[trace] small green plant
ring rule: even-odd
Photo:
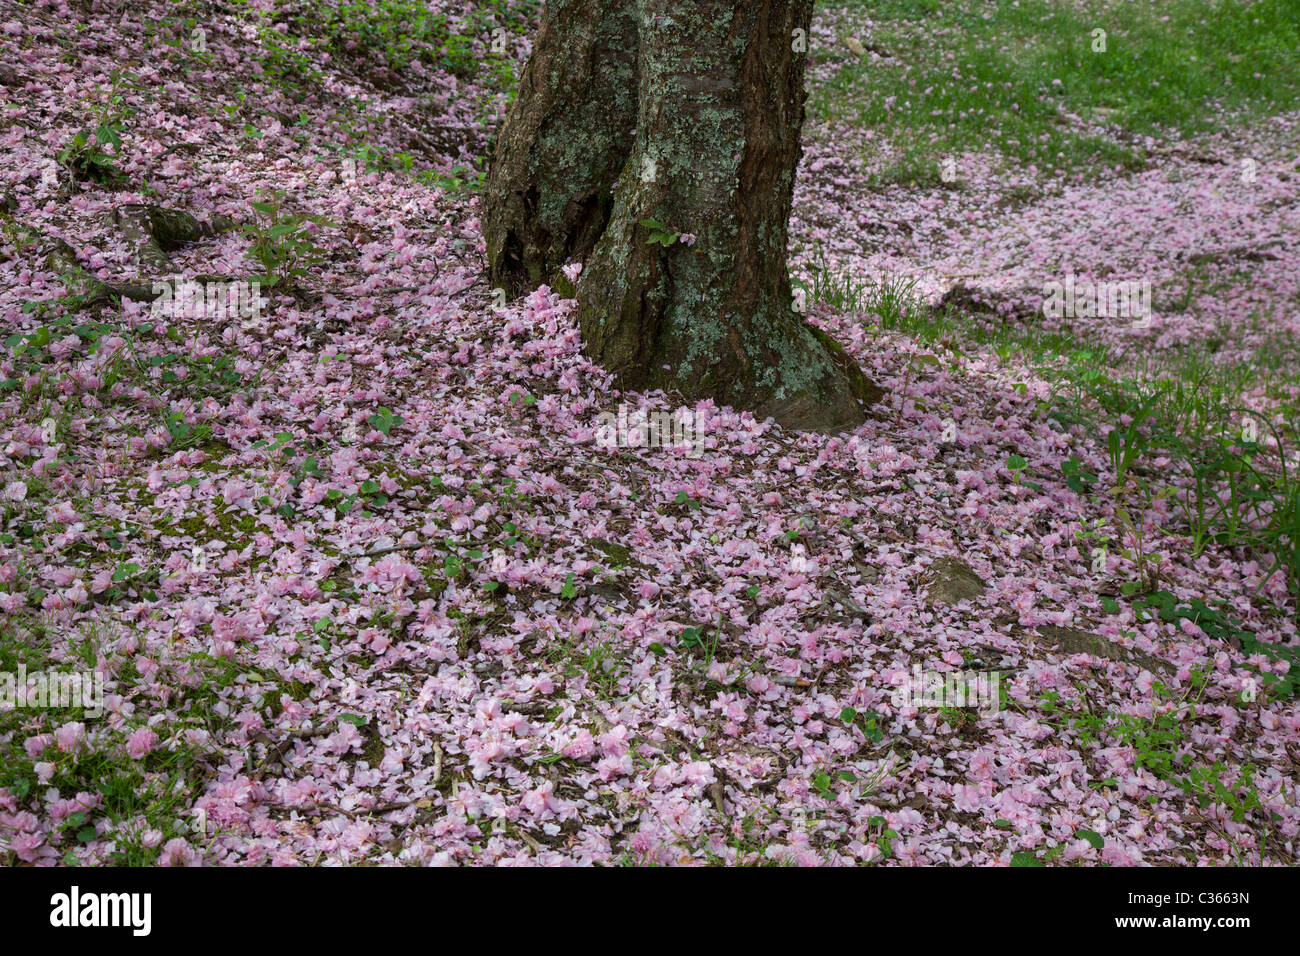
[[[1271,644],[1261,641],[1237,619],[1229,614],[1227,606],[1221,602],[1212,605],[1197,597],[1184,602],[1169,591],[1157,590],[1133,601],[1132,606],[1140,620],[1159,619],[1168,623],[1189,620],[1212,638],[1227,644],[1238,645],[1245,656],[1261,655],[1275,661],[1285,661],[1290,668],[1283,674],[1265,673],[1261,675],[1261,684],[1270,695],[1283,699],[1300,695],[1300,646]]]
[[[1067,706],[1059,691],[1048,690],[1039,702],[1039,709],[1048,722],[1071,732],[1081,744],[1092,746],[1119,745],[1132,749],[1135,767],[1148,769],[1158,779],[1171,779],[1176,771],[1188,764],[1191,758],[1186,750],[1187,734],[1186,727],[1196,721],[1197,705],[1208,684],[1208,677],[1204,672],[1194,671],[1186,689],[1179,696],[1160,681],[1153,682],[1152,689],[1156,702],[1148,716],[1098,711],[1091,706],[1086,688],[1080,685],[1075,688],[1079,699]],[[1095,788],[1117,785],[1114,777],[1092,782]]]
[[[721,633],[720,627],[714,626],[693,626],[685,628],[679,636],[678,641],[679,645],[699,657],[705,668],[715,660]]]
[[[641,219],[641,225],[650,230],[648,244],[658,244],[666,248],[674,245],[679,241],[681,233],[672,231],[662,223],[652,218]]]
[[[390,436],[392,429],[404,423],[404,418],[385,407],[380,407],[377,412],[369,416],[367,420],[372,427],[386,437]]]
[[[1046,863],[1034,853],[1029,851],[1019,851],[1012,854],[1009,865],[1012,867],[1044,867]]]
[[[886,818],[878,814],[868,818],[868,828],[875,838],[875,843],[880,850],[882,859],[889,859],[893,854],[892,841],[899,838],[898,832],[888,826]]]
[[[1115,477],[1115,488],[1124,488],[1131,469],[1147,450],[1150,444],[1149,429],[1144,427],[1154,416],[1157,404],[1168,389],[1162,388],[1147,396],[1141,396],[1126,410],[1127,424],[1116,424],[1107,435],[1107,445]]]
[[[1226,765],[1220,760],[1216,760],[1213,765],[1193,768],[1178,784],[1203,809],[1215,804],[1227,809],[1234,823],[1243,823],[1249,813],[1263,809],[1254,780],[1255,768],[1250,764],[1243,766],[1234,779]],[[1225,784],[1225,779],[1232,781]]]
[[[881,725],[884,719],[883,715],[874,711],[861,712],[852,707],[846,707],[841,710],[840,719],[847,724],[858,724],[867,740],[877,744],[883,740],[884,733]]]
[[[303,44],[299,38],[277,28],[268,21],[258,26],[258,58],[269,73],[289,85],[298,85],[319,78],[321,74],[308,51],[302,48]],[[269,19],[271,13],[262,14]]]
[[[691,497],[687,491],[679,491],[674,499],[674,505],[684,506],[692,510],[699,510],[701,506],[700,502]]]
[[[164,426],[171,437],[173,450],[182,449],[202,445],[211,440],[213,433],[213,427],[205,423],[197,423],[192,425],[185,421],[185,416],[179,412],[171,412],[165,417]]]
[[[1147,546],[1146,513],[1153,496],[1146,482],[1139,479],[1135,482],[1138,488],[1137,499],[1143,506],[1136,519],[1124,504],[1117,498],[1114,508],[1116,519],[1124,533],[1129,546],[1120,549],[1120,553],[1134,564],[1137,574],[1136,579],[1125,581],[1121,586],[1121,592],[1126,595],[1151,592],[1159,585],[1161,556],[1150,554]],[[1166,498],[1173,494],[1175,489],[1170,485],[1153,497]]]
[[[813,777],[811,781],[811,788],[818,795],[827,800],[834,800],[836,793],[834,786],[835,782],[856,783],[858,778],[853,772],[845,770],[833,774],[825,770],[819,770]]]
[[[58,161],[76,181],[89,181],[106,186],[119,184],[125,177],[118,165],[122,153],[126,119],[132,109],[124,91],[132,88],[135,77],[118,69],[111,74],[111,85],[91,125],[77,132],[71,141],[58,155]]]
[[[332,223],[322,216],[291,214],[284,210],[284,193],[275,192],[269,198],[251,203],[251,207],[257,215],[255,221],[243,227],[245,233],[253,240],[248,254],[262,267],[264,274],[259,280],[267,287],[294,287],[303,279],[314,276],[316,270],[325,260],[324,253],[317,245],[313,236],[313,226],[333,227]]]
[[[103,123],[95,127],[84,129],[76,133],[71,142],[59,153],[58,162],[67,169],[74,178],[80,181],[90,181],[100,185],[113,185],[124,178],[117,164],[121,154],[123,128],[115,124]]]
[[[1221,807],[1235,824],[1242,824],[1255,815],[1262,817],[1263,825],[1258,844],[1258,856],[1254,865],[1264,865],[1264,852],[1268,839],[1270,823],[1281,818],[1266,807],[1260,799],[1255,779],[1256,769],[1253,764],[1246,764],[1235,773],[1221,760],[1217,760],[1210,766],[1195,767],[1184,777],[1178,781],[1180,787],[1201,810],[1214,806]],[[1249,862],[1240,848],[1240,838],[1229,837],[1233,844],[1237,862],[1241,866]]]
[[[1061,464],[1061,470],[1066,482],[1067,487],[1079,494],[1085,495],[1090,493],[1099,480],[1098,476],[1084,470],[1082,464],[1076,456],[1072,456]]]

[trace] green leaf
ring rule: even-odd
[[[1012,867],[1043,867],[1046,865],[1032,853],[1023,851],[1012,854],[1010,865]]]
[[[1086,829],[1076,830],[1076,836],[1086,840],[1091,844],[1093,848],[1099,850],[1103,849],[1105,842],[1103,837],[1095,831]]]

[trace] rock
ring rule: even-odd
[[[591,544],[609,560],[612,568],[616,569],[626,566],[631,560],[631,551],[622,545],[603,539],[592,539]]]
[[[173,271],[172,262],[151,234],[148,222],[148,210],[144,207],[133,205],[114,210],[114,217],[118,227],[126,238],[136,247],[136,255],[139,264],[165,272]]]
[[[1051,625],[1043,625],[1038,628],[1038,636],[1064,654],[1085,654],[1107,660],[1128,663],[1135,663],[1151,671],[1160,670],[1171,673],[1175,668],[1167,662],[1134,650],[1126,649],[1103,637],[1081,629]]]
[[[210,224],[201,221],[189,213],[150,205],[147,209],[150,234],[164,252],[172,252],[187,244],[211,237],[230,227],[231,223],[219,217]]]
[[[41,251],[44,256],[44,263],[47,269],[52,272],[63,274],[77,270],[80,266],[75,251],[71,245],[64,240],[56,237],[49,240]]]
[[[923,578],[926,595],[926,603],[930,605],[951,605],[976,598],[982,594],[986,587],[984,583],[969,565],[956,558],[941,557],[935,560],[926,570]]]
[[[83,271],[74,248],[66,241],[57,237],[46,237],[46,241],[39,250],[45,266],[49,271],[62,275],[76,274],[81,276],[83,287],[78,304],[73,310],[97,308],[117,299],[127,298],[137,301],[153,301],[159,295],[151,285],[136,283],[107,283]]]
[[[173,265],[168,255],[187,244],[211,237],[231,227],[230,221],[218,217],[210,225],[185,212],[146,204],[130,204],[114,209],[114,219],[125,236],[136,245],[140,264],[166,272],[173,271]]]

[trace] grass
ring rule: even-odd
[[[144,722],[136,717],[126,726],[110,727],[105,720],[90,718],[79,708],[16,708],[0,714],[0,788],[8,790],[21,804],[53,789],[65,800],[84,793],[98,799],[95,806],[68,815],[49,842],[63,850],[63,863],[76,866],[75,847],[101,838],[113,841],[106,860],[110,865],[148,865],[155,862],[165,841],[191,835],[194,829],[188,818],[193,801],[201,794],[207,773],[204,751],[181,734],[162,729],[160,746],[138,759],[127,754],[125,737]],[[68,658],[55,665],[47,658],[48,636],[37,620],[22,620],[20,626],[12,621],[0,630],[0,670],[12,672],[22,663],[30,675],[49,666],[63,675],[80,669],[83,675],[109,654],[102,635],[92,631],[83,638],[76,659]],[[180,692],[185,702],[177,706],[196,727],[210,728],[223,720],[212,685],[222,681],[212,677]],[[28,738],[52,733],[64,723],[84,720],[91,743],[65,752],[53,743],[27,750]],[[118,678],[132,676],[129,662],[115,670]],[[151,829],[161,838],[145,838]],[[7,854],[0,848],[0,862]]]
[[[846,0],[837,4],[848,23],[870,16],[875,28],[857,38],[884,56],[855,58],[844,47],[812,50],[813,61],[834,64],[827,80],[815,86],[809,107],[823,119],[849,121],[877,131],[882,140],[900,147],[902,157],[885,179],[934,178],[945,153],[993,149],[1017,164],[1048,170],[1077,170],[1100,164],[1142,165],[1142,153],[1066,119],[1067,114],[1117,125],[1130,132],[1189,135],[1224,128],[1245,118],[1300,107],[1300,71],[1295,70],[1295,51],[1300,48],[1300,0],[1261,0],[1251,4],[1221,0],[1184,0],[1147,4],[1063,4],[1041,0],[956,6],[937,0]],[[935,56],[936,47],[953,56]]]
[[[1140,152],[1061,120],[1066,113],[1102,119],[1132,132],[1202,132],[1252,114],[1297,106],[1297,74],[1289,61],[1300,44],[1300,0],[1122,5],[1073,9],[1034,0],[958,9],[934,0],[840,3],[873,16],[880,28],[869,37],[889,58],[844,62],[841,51],[813,51],[816,59],[839,64],[814,96],[814,110],[875,128],[897,148],[875,182],[944,185],[940,162],[945,153],[993,147],[1010,161],[1049,167],[1142,163]],[[878,334],[899,333],[929,344],[967,342],[1050,381],[1053,393],[1037,409],[1066,428],[1078,424],[1109,444],[1121,525],[1141,581],[1123,593],[1137,613],[1195,622],[1208,633],[1237,639],[1245,652],[1295,660],[1295,649],[1264,646],[1220,605],[1179,600],[1146,578],[1142,523],[1127,516],[1170,490],[1143,466],[1159,453],[1175,459],[1167,473],[1192,479],[1176,499],[1177,533],[1191,555],[1233,548],[1268,554],[1300,594],[1300,476],[1262,440],[1274,433],[1279,446],[1298,447],[1296,342],[1275,339],[1250,364],[1225,361],[1215,354],[1237,331],[1162,354],[1085,344],[1076,335],[924,307],[908,279],[863,280],[833,270],[819,257],[800,285],[808,301],[862,316]],[[72,711],[0,715],[0,784],[24,799],[42,786],[100,795],[96,812],[70,816],[62,839],[70,846],[112,833],[114,863],[145,864],[157,859],[158,841],[142,839],[144,828],[159,830],[164,840],[191,833],[184,819],[206,781],[205,756],[177,732],[143,761],[125,756],[119,727],[94,752],[26,754],[23,739],[80,717]],[[76,318],[75,295],[64,301],[28,304],[41,325],[10,337],[16,376],[0,382],[0,393],[17,391],[32,422],[51,421],[57,436],[67,436],[74,409],[62,396],[51,342],[74,331],[92,349],[121,335],[97,393],[106,406],[133,401],[132,387],[148,390],[175,448],[213,446],[211,427],[171,408],[266,388],[238,372],[234,358],[185,343],[178,329],[165,333]],[[343,1],[287,18],[293,32],[262,31],[260,57],[290,88],[314,80],[317,51],[357,44],[385,69],[400,70],[420,59],[509,95],[518,63],[488,46],[496,28],[517,40],[536,16],[536,3],[476,2],[462,24],[426,15],[412,0]],[[1061,727],[1093,744],[1131,745],[1140,764],[1202,805],[1224,806],[1238,822],[1261,811],[1250,766],[1186,766],[1186,740],[1174,710],[1149,717],[1109,713],[1094,718],[1090,710],[1062,712]],[[547,652],[561,674],[610,704],[629,697],[629,677],[618,642],[594,636],[559,642]],[[258,208],[268,222],[252,227],[254,254],[267,273],[287,279],[306,274],[318,253],[301,217],[282,218],[278,200]],[[197,726],[225,729],[218,690],[246,677],[244,668],[203,655],[177,665],[179,684],[177,710]],[[82,179],[111,181],[124,119],[107,113],[60,154],[65,167]],[[360,169],[401,170],[460,193],[481,182],[482,169],[426,170],[411,153],[384,155],[364,144],[351,148]],[[672,654],[686,676],[709,694],[724,687],[706,677],[723,637],[716,626],[687,627]],[[51,638],[35,618],[0,634],[0,670],[45,667]],[[473,577],[485,551],[448,538],[444,562],[426,572],[431,592]],[[252,534],[256,519],[222,512],[210,523],[194,515],[168,529],[198,541]],[[117,570],[103,600],[117,600],[155,584],[160,573],[107,555]],[[1245,396],[1262,391],[1292,424],[1245,434]],[[368,481],[353,495],[329,491],[337,514],[386,507],[378,482]],[[3,506],[0,540],[40,546],[17,507]],[[768,842],[748,817],[731,844],[740,857],[761,857]],[[86,668],[113,654],[108,636],[88,632],[74,648]],[[851,772],[819,770],[810,783],[826,800],[857,780]],[[268,689],[261,705],[276,713],[280,691],[303,700],[309,688],[253,676]],[[122,551],[127,528],[98,515],[88,522],[113,551]],[[1061,462],[1062,475],[1079,494],[1098,494],[1097,476],[1081,476],[1077,462]],[[508,520],[501,525],[504,546],[540,547]],[[937,23],[955,58],[935,58],[927,38]],[[402,421],[381,407],[368,422],[385,436]],[[873,717],[846,710],[843,719],[880,739]],[[895,833],[872,817],[874,836],[887,858]],[[322,617],[315,633],[327,653],[335,624]],[[626,548],[600,547],[615,568],[627,563]],[[1264,683],[1269,694],[1297,694],[1295,682]],[[1205,277],[1189,271],[1183,309]],[[50,489],[33,476],[28,500],[41,501]],[[290,459],[287,433],[265,449]],[[7,231],[16,250],[34,241],[12,226]],[[570,574],[559,597],[574,600],[580,583]],[[1096,28],[1108,31],[1105,52],[1090,49]],[[314,458],[307,456],[290,484],[315,471]],[[479,569],[478,581],[488,593],[505,591]],[[36,762],[53,763],[53,777],[38,782]],[[487,618],[461,622],[468,641],[476,624],[491,628]],[[674,504],[687,512],[700,507],[683,492]],[[516,499],[511,514],[524,523],[528,503]],[[942,716],[955,725],[970,716],[954,709]],[[134,664],[116,664],[118,678],[133,676]],[[517,498],[509,482],[500,499]]]
[[[1297,343],[1281,339],[1260,362],[1233,362],[1216,358],[1212,340],[1164,352],[1083,343],[1074,333],[968,315],[956,307],[933,308],[920,301],[909,279],[864,280],[829,269],[819,254],[798,284],[809,306],[823,304],[860,316],[879,333],[897,332],[929,345],[940,345],[956,355],[958,342],[985,350],[1050,382],[1053,389],[1036,410],[1065,428],[1079,426],[1110,451],[1113,469],[1105,486],[1116,486],[1121,523],[1131,509],[1142,514],[1159,498],[1171,498],[1178,521],[1165,532],[1183,540],[1190,558],[1211,549],[1244,549],[1267,556],[1269,573],[1282,573],[1293,596],[1300,597],[1300,469],[1290,457],[1300,445],[1299,367],[1276,358],[1294,354]],[[1265,419],[1246,406],[1245,397],[1258,391],[1271,396],[1282,426]],[[1145,564],[1140,520],[1129,519],[1133,560]],[[1077,491],[1087,494],[1095,483],[1079,481],[1077,466],[1062,462],[1062,477]],[[1163,454],[1174,462],[1163,470],[1164,481],[1147,476],[1146,463]],[[1155,586],[1145,568],[1143,591]]]
[[[1260,836],[1253,849],[1244,835],[1224,836],[1231,844],[1237,865],[1265,865],[1270,825],[1280,818],[1260,801],[1254,778],[1258,768],[1247,762],[1234,769],[1220,759],[1210,764],[1199,762],[1189,727],[1197,723],[1199,702],[1209,682],[1207,673],[1193,670],[1190,681],[1180,694],[1157,681],[1151,688],[1157,705],[1146,715],[1095,709],[1087,688],[1081,684],[1063,694],[1056,690],[1045,691],[1038,708],[1048,724],[1075,743],[1094,750],[1117,745],[1127,748],[1133,755],[1134,767],[1182,791],[1187,802],[1202,811],[1212,806],[1220,807],[1236,824],[1249,824]],[[1100,790],[1119,786],[1118,778],[1099,775],[1090,786]],[[1099,850],[1105,841],[1093,831],[1080,832]],[[1154,790],[1145,796],[1154,805],[1162,795]],[[1015,865],[1038,865],[1027,858]],[[1047,860],[1055,854],[1048,850]]]

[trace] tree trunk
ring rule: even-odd
[[[635,5],[615,0],[549,0],[515,99],[498,138],[486,187],[484,226],[491,281],[514,297],[543,283],[555,284],[561,266],[571,259],[586,261],[604,228],[612,205],[612,187],[630,151],[637,106],[636,61],[637,42]]]
[[[813,0],[640,0],[639,115],[637,138],[615,194],[614,210],[578,290],[578,313],[588,353],[628,387],[676,389],[690,401],[707,396],[799,429],[842,430],[865,420],[861,406],[880,396],[841,348],[794,313],[786,263],[787,228],[803,118],[805,53],[796,51],[809,28]],[[664,244],[665,234],[694,234],[696,242]],[[647,218],[663,224],[664,230],[645,226]]]
[[[841,347],[794,312],[786,260],[787,232],[804,110],[804,68],[813,0],[557,0],[547,10],[516,101],[498,143],[488,190],[484,224],[493,282],[515,293],[555,280],[556,268],[572,257],[587,263],[577,290],[578,315],[588,356],[611,371],[622,388],[675,390],[689,402],[705,398],[770,417],[789,428],[828,431],[849,429],[864,421],[863,407],[882,396]]]

